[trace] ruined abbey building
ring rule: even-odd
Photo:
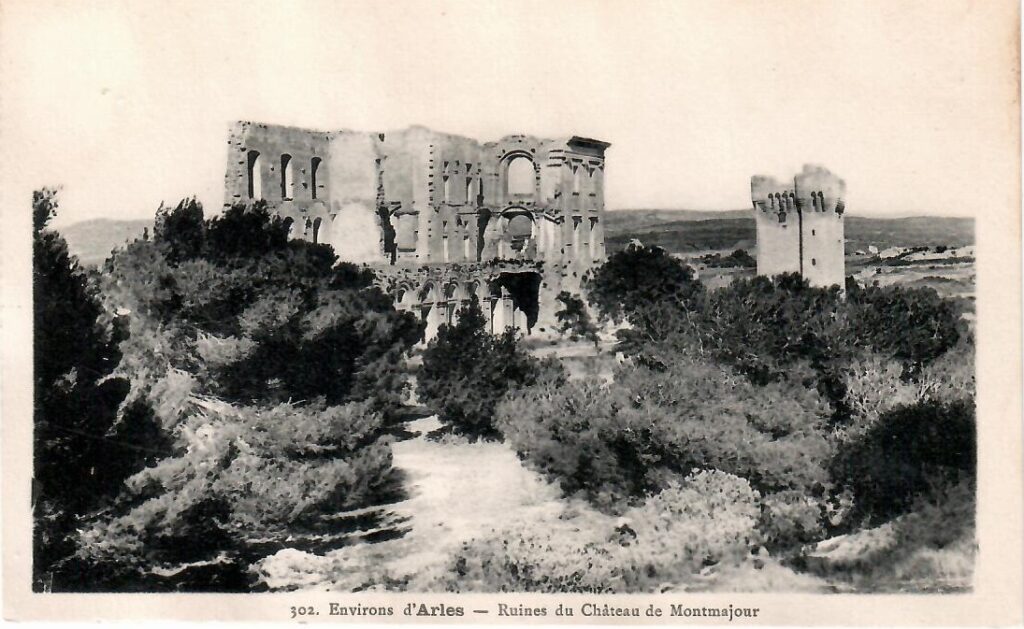
[[[827,287],[832,285],[845,286],[844,211],[845,182],[823,167],[807,165],[789,182],[781,183],[770,177],[758,176],[751,177],[751,193],[755,216],[757,245],[757,275],[770,276],[785,273],[798,273],[813,286]]]
[[[289,223],[292,237],[331,245],[341,260],[373,266],[383,289],[393,295],[397,308],[416,312],[426,323],[426,338],[432,338],[442,323],[451,322],[460,306],[476,294],[494,333],[513,326],[527,333],[554,328],[558,292],[578,293],[583,275],[604,260],[604,153],[610,144],[589,138],[545,139],[516,135],[485,143],[416,126],[386,133],[324,131],[242,122],[231,129],[225,184],[225,205],[262,200]]]

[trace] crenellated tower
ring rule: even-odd
[[[757,176],[751,177],[751,194],[755,217],[757,240],[757,271],[759,275],[772,276],[783,273],[797,272],[815,286],[845,285],[844,233],[844,210],[845,182],[821,166],[805,165],[802,171],[794,177],[792,184],[779,182],[771,177]]]

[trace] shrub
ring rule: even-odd
[[[758,387],[726,369],[681,358],[664,372],[627,366],[621,369],[612,385],[575,382],[556,386],[545,384],[508,395],[497,409],[496,426],[528,464],[559,481],[567,493],[582,491],[601,506],[615,510],[619,502],[665,488],[665,483],[694,469],[719,470],[746,479],[762,493],[791,489],[819,493],[828,481],[826,465],[832,453],[821,422],[829,410],[813,392],[787,382]]]
[[[822,498],[801,491],[786,490],[764,496],[758,527],[763,536],[766,546],[774,548],[791,548],[822,539],[826,535],[825,518],[826,505]]]
[[[474,437],[492,437],[496,435],[492,423],[496,404],[507,391],[520,387],[529,386],[539,381],[564,381],[564,375],[556,360],[541,361],[528,354],[519,344],[514,330],[510,329],[496,338],[485,330],[484,318],[477,299],[473,298],[459,313],[458,320],[454,325],[441,327],[436,338],[430,342],[423,355],[423,363],[418,376],[418,394],[421,400],[455,430]]]
[[[936,487],[974,478],[976,466],[976,430],[973,400],[961,400],[949,403],[930,400],[888,411],[862,436],[839,450],[832,464],[833,475],[853,491],[856,513],[873,522],[885,521],[908,511],[915,500],[932,493]]]
[[[282,539],[304,527],[315,527],[319,515],[365,505],[385,480],[392,461],[388,443],[379,439],[381,419],[366,403],[329,407],[318,404],[301,407],[287,404],[265,409],[241,408],[209,401],[199,403],[202,408],[180,426],[181,454],[165,459],[127,479],[127,492],[116,510],[95,520],[81,532],[76,560],[67,566],[68,577],[85,589],[109,587],[111,577],[152,580],[153,576],[193,562],[208,562],[223,554],[247,556],[247,545],[275,538]]]
[[[870,287],[850,291],[848,296],[852,334],[877,351],[892,356],[905,364],[910,374],[914,374],[955,346],[966,333],[966,325],[953,301],[942,298],[932,287],[910,288],[897,286]]]
[[[756,268],[756,261],[745,249],[737,249],[727,256],[723,256],[719,253],[709,254],[699,257],[700,261],[710,267],[725,268]]]
[[[696,472],[655,495],[617,519],[590,513],[565,514],[557,520],[501,529],[484,538],[468,541],[455,553],[435,587],[452,591],[575,592],[657,592],[667,586],[694,582],[710,566],[737,566],[746,562],[760,540],[755,528],[758,512],[758,496],[744,480],[719,472]]]
[[[766,383],[784,378],[793,364],[806,363],[820,371],[826,366],[843,360],[850,348],[849,338],[845,334],[841,298],[837,286],[828,289],[812,287],[797,274],[783,274],[770,279],[761,277],[739,279],[710,294],[704,331],[705,343],[716,359],[736,369],[758,383]]]
[[[846,391],[845,402],[850,414],[848,422],[838,428],[836,437],[842,442],[854,440],[868,431],[876,424],[880,416],[899,407],[914,404],[922,399],[920,387],[903,377],[904,367],[895,360],[884,358],[872,352],[854,360],[843,369],[844,385]]]

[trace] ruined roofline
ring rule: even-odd
[[[345,128],[328,130],[247,120],[237,120],[231,126],[237,128],[255,127],[267,129],[280,129],[316,135],[323,135],[329,138],[334,136],[351,134],[373,136],[403,135],[416,132],[424,132],[441,136],[452,139],[459,139],[477,143],[483,148],[491,147],[519,139],[540,143],[544,142],[559,143],[569,145],[575,144],[604,151],[611,143],[587,137],[573,135],[550,138],[542,138],[537,136],[522,134],[509,134],[495,140],[483,140],[467,136],[433,129],[423,125],[415,124],[402,128],[383,131],[363,131]]]

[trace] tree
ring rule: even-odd
[[[559,322],[559,331],[563,334],[569,333],[572,341],[583,339],[593,342],[597,348],[599,340],[597,333],[599,328],[591,319],[585,304],[581,298],[561,290],[556,299],[562,304],[562,308],[555,313],[556,318]]]
[[[102,280],[107,307],[129,309],[135,339],[123,363],[123,374],[132,381],[132,397],[149,397],[153,406],[161,406],[149,394],[172,368],[195,375],[197,392],[244,404],[310,400],[322,396],[330,405],[373,398],[374,410],[388,415],[400,406],[406,377],[401,361],[420,336],[422,324],[411,314],[396,312],[390,298],[374,285],[373,271],[338,262],[330,246],[287,239],[287,226],[262,204],[231,206],[222,215],[202,222],[197,236],[191,219],[203,212],[196,204],[184,202],[163,214],[162,227],[152,242],[137,241],[115,255],[107,265]],[[191,241],[205,245],[188,258],[173,254],[180,237],[166,226],[187,225]]]
[[[704,296],[704,289],[691,268],[662,249],[637,246],[613,254],[585,283],[589,303],[597,309],[601,319],[611,319],[617,322],[625,318],[634,326],[648,323],[644,315],[649,305],[667,301],[687,311],[698,310]]]
[[[68,536],[73,532],[77,517],[103,504],[117,489],[122,480],[162,454],[160,440],[136,441],[131,437],[151,425],[146,414],[135,409],[121,422],[116,422],[117,410],[127,391],[126,381],[109,377],[119,358],[115,331],[102,323],[102,308],[77,260],[69,254],[65,240],[48,226],[58,207],[56,190],[47,188],[33,193],[34,435],[33,513],[35,517],[33,566],[35,586],[40,588],[56,562],[73,553],[74,545]]]
[[[454,325],[441,327],[436,338],[429,344],[423,355],[423,363],[418,376],[418,393],[428,406],[456,431],[475,437],[497,437],[492,422],[495,407],[502,396],[511,389],[531,385],[542,379],[559,380],[564,377],[557,362],[543,362],[530,355],[519,345],[515,330],[510,328],[496,338],[485,330],[485,319],[475,296],[459,312],[458,320]]]

